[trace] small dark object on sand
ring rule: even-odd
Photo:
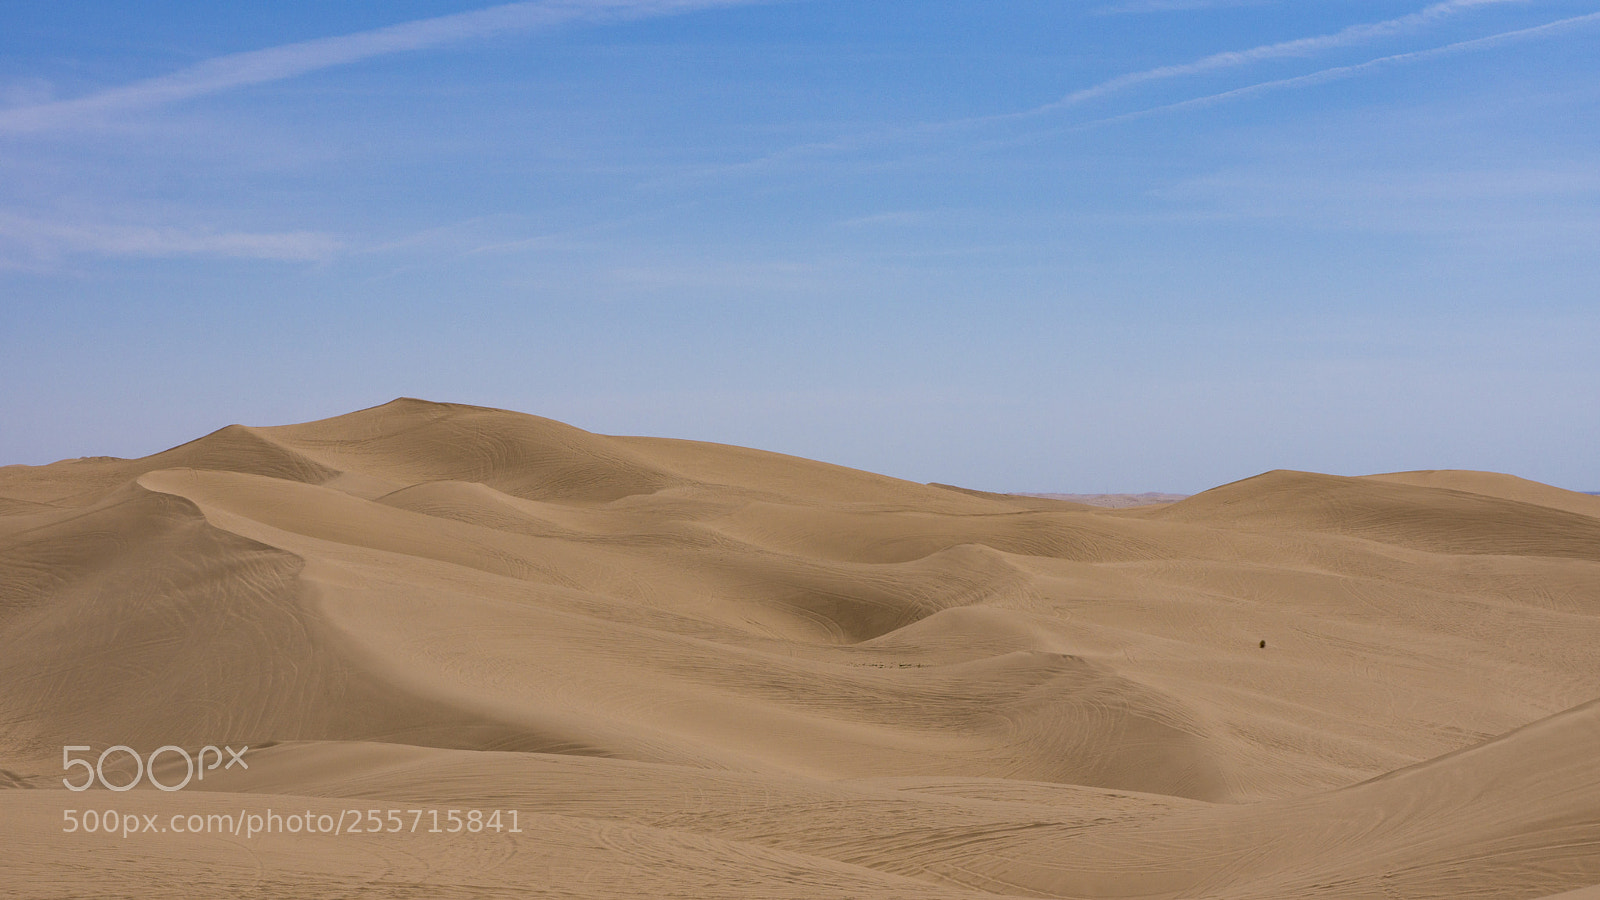
[[[1260,648],[1264,649],[1266,646],[1266,641],[1261,639],[1260,644]]]

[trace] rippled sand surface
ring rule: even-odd
[[[918,484],[776,454],[692,441],[600,436],[531,415],[403,399],[333,419],[285,427],[231,427],[142,460],[90,459],[0,470],[0,893],[18,897],[1220,897],[1595,897],[1600,858],[1600,499],[1498,474],[1446,471],[1347,478],[1279,470],[1177,501],[1117,508]],[[246,747],[249,767],[216,768],[178,792],[63,788],[62,746],[91,749]],[[172,821],[267,812],[340,822],[340,833],[178,833]],[[137,816],[138,834],[64,833],[67,809]],[[500,828],[430,830],[451,811],[501,812]],[[185,775],[181,752],[167,751],[154,772],[169,785]],[[128,754],[112,754],[105,772],[112,782],[134,775]],[[385,826],[348,834],[346,821],[371,809]]]

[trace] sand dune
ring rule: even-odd
[[[230,427],[143,460],[96,458],[0,470],[0,890],[17,896],[1362,897],[1581,897],[1600,875],[1600,499],[1493,473],[1415,472],[1353,478],[1275,471],[1173,503],[1113,508],[912,483],[777,454],[697,442],[599,436],[532,415],[402,399],[338,418],[284,427]],[[522,834],[255,835],[62,834],[63,808],[102,808],[164,817],[292,807],[332,815],[355,808],[518,810]],[[249,771],[220,771],[178,793],[61,790],[62,746],[251,745]]]

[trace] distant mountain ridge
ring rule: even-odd
[[[1106,493],[1096,494],[1074,493],[1021,493],[1017,495],[1064,501],[1105,508],[1126,508],[1171,503],[1185,499],[1191,495],[1160,492],[1145,492],[1141,493]]]

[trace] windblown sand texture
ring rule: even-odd
[[[535,416],[403,399],[334,419],[269,429],[234,426],[143,460],[98,458],[0,470],[0,789],[0,861],[0,894],[15,897],[134,897],[1419,898],[1594,896],[1600,863],[1600,499],[1488,472],[1429,472],[1350,478],[1278,470],[1170,504],[1119,509],[922,485],[771,453],[689,441],[599,436]],[[520,810],[522,835],[63,835],[65,807],[157,813],[472,807]],[[177,792],[69,793],[60,786],[62,745],[251,745],[250,764]]]

